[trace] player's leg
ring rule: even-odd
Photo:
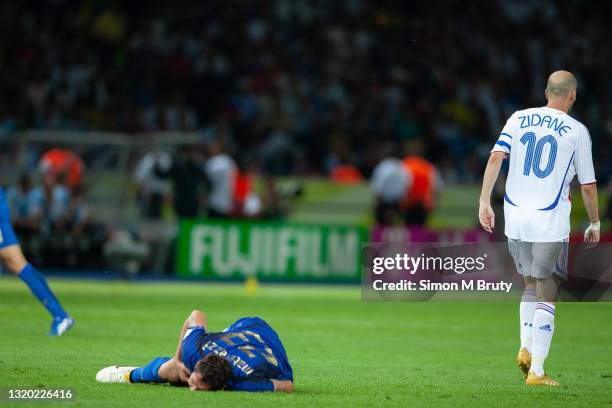
[[[157,357],[147,364],[141,367],[117,366],[112,366],[104,368],[97,373],[96,378],[97,382],[108,383],[179,383],[180,379],[178,372],[177,361],[169,357]]]
[[[532,333],[533,319],[538,300],[536,293],[536,279],[525,275],[524,280],[524,290],[519,308],[520,320],[520,334],[521,348],[524,348],[531,353],[532,339]]]
[[[537,304],[536,310],[534,314],[533,327],[532,361],[529,374],[533,373],[537,377],[545,376],[544,364],[549,352],[555,327],[554,323],[556,310],[555,303],[558,293],[559,282],[556,278],[552,277],[537,280],[537,295],[540,300]]]
[[[169,357],[157,357],[146,365],[136,368],[130,372],[129,378],[129,382],[136,383],[136,382],[153,383],[160,383],[171,382],[171,378],[166,378],[171,371],[169,366],[173,364],[174,360]],[[165,365],[164,369],[161,368]]]
[[[561,281],[555,273],[558,268],[557,262],[561,254],[564,243],[539,243],[533,247],[534,258],[533,271],[537,280],[536,287],[536,295],[539,301],[534,314],[533,323],[532,362],[526,382],[531,385],[558,385],[558,383],[547,376],[544,370],[544,363],[548,355],[554,331],[555,309],[555,303],[558,297],[559,287]]]
[[[16,275],[28,286],[35,297],[39,300],[52,316],[53,320],[51,328],[50,335],[61,335],[71,327],[74,323],[63,308],[49,287],[44,276],[31,265],[27,261],[18,243],[14,243],[0,248],[0,260],[10,272]],[[4,232],[8,231],[6,227],[2,231]]]
[[[524,276],[524,291],[521,300],[519,310],[520,332],[520,347],[517,359],[517,364],[525,376],[527,376],[531,363],[532,355],[532,334],[534,314],[537,306],[536,283],[536,279],[528,276]]]
[[[536,292],[536,279],[531,277],[531,266],[533,259],[531,249],[531,243],[513,239],[509,239],[508,242],[509,251],[514,261],[517,271],[523,276],[525,288],[521,300],[519,308],[519,318],[520,346],[516,361],[519,368],[523,373],[526,378],[531,362],[531,351],[533,318],[537,303]]]

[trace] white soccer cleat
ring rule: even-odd
[[[51,336],[61,336],[67,331],[75,325],[75,320],[68,316],[52,320],[51,328],[49,334]]]
[[[130,383],[130,379],[129,379],[131,371],[138,367],[129,367],[112,366],[101,369],[96,375],[96,381],[103,383]]]

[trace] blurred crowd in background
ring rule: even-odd
[[[174,260],[169,249],[174,245],[177,229],[177,220],[204,217],[215,219],[284,219],[288,214],[295,198],[301,194],[299,183],[278,188],[273,177],[257,177],[260,188],[255,187],[256,175],[240,167],[219,139],[209,138],[197,144],[180,144],[172,148],[153,150],[143,155],[136,161],[132,176],[125,184],[130,201],[137,204],[135,213],[122,207],[121,197],[126,192],[113,190],[110,200],[114,217],[102,217],[97,212],[104,206],[91,207],[86,194],[88,187],[99,187],[97,169],[88,169],[85,161],[79,152],[63,148],[52,148],[36,155],[41,146],[26,149],[26,156],[33,154],[37,159],[32,167],[20,173],[15,182],[2,185],[11,214],[11,219],[24,251],[31,257],[51,268],[81,267],[86,268],[107,265],[130,274],[146,268],[161,272],[174,270]],[[94,147],[95,151],[102,152],[104,148]],[[126,178],[126,173],[120,172],[119,177]]]
[[[108,235],[106,226],[96,221],[86,201],[84,177],[85,166],[80,157],[69,150],[51,149],[43,154],[37,164],[38,172],[22,172],[16,184],[6,187],[5,196],[11,212],[11,221],[25,251],[34,259],[43,262],[50,267],[61,267],[79,265],[86,266],[100,264],[102,246],[106,242]]]
[[[437,165],[446,182],[474,181],[481,177],[482,164],[506,117],[519,108],[544,104],[543,91],[548,73],[561,67],[577,73],[580,94],[573,113],[591,129],[599,179],[605,181],[612,171],[611,136],[612,80],[607,73],[612,59],[606,40],[612,32],[608,19],[612,6],[605,2],[508,0],[485,2],[452,1],[427,3],[396,1],[250,1],[221,2],[187,1],[138,2],[45,0],[0,3],[0,139],[19,129],[83,129],[138,133],[152,131],[195,131],[214,136],[232,148],[238,163],[247,162],[270,174],[327,174],[346,164],[368,177],[382,157],[380,141],[394,144],[398,152],[409,142],[420,139],[428,159]]]
[[[171,197],[173,212],[178,218],[194,218],[204,216],[217,219],[238,218],[281,218],[287,215],[292,199],[300,195],[299,185],[289,190],[277,188],[273,177],[255,172],[249,167],[240,166],[234,158],[227,151],[227,147],[220,139],[210,138],[197,145],[186,144],[178,147],[172,155],[163,150],[152,151],[144,155],[136,165],[133,176],[137,189],[137,196],[141,214],[144,218],[155,219],[163,218],[164,205]],[[256,185],[257,180],[261,181],[258,189]]]
[[[51,149],[43,154],[38,163],[39,172],[33,174],[26,172],[22,173],[16,185],[9,186],[6,190],[6,198],[11,210],[12,220],[16,230],[24,234],[47,232],[51,231],[77,235],[81,234],[89,225],[91,220],[89,210],[84,200],[85,193],[83,183],[84,165],[80,157],[68,150],[58,149]]]

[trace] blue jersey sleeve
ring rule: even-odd
[[[203,356],[200,351],[200,341],[206,334],[205,329],[201,326],[195,326],[193,327],[189,327],[184,336],[181,347],[182,349],[182,361],[190,371],[193,371],[197,363]]]
[[[512,119],[515,118],[515,113],[508,119],[504,127],[501,132],[499,137],[492,149],[490,153],[497,152],[501,152],[505,153],[509,155],[511,153],[513,138],[515,135],[515,121]]]
[[[237,391],[256,392],[274,391],[274,385],[272,381],[265,379],[254,379],[248,380],[238,381],[232,384],[228,388],[231,390]]]

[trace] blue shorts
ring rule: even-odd
[[[10,222],[10,212],[8,204],[4,198],[4,194],[0,194],[0,249],[13,245],[20,243],[17,238]]]
[[[274,355],[277,359],[281,373],[280,379],[293,381],[293,371],[288,359],[286,351],[277,333],[262,319],[258,317],[246,317],[238,320],[223,331],[232,332],[246,330],[252,331],[260,335],[264,340],[266,344],[272,348]]]

